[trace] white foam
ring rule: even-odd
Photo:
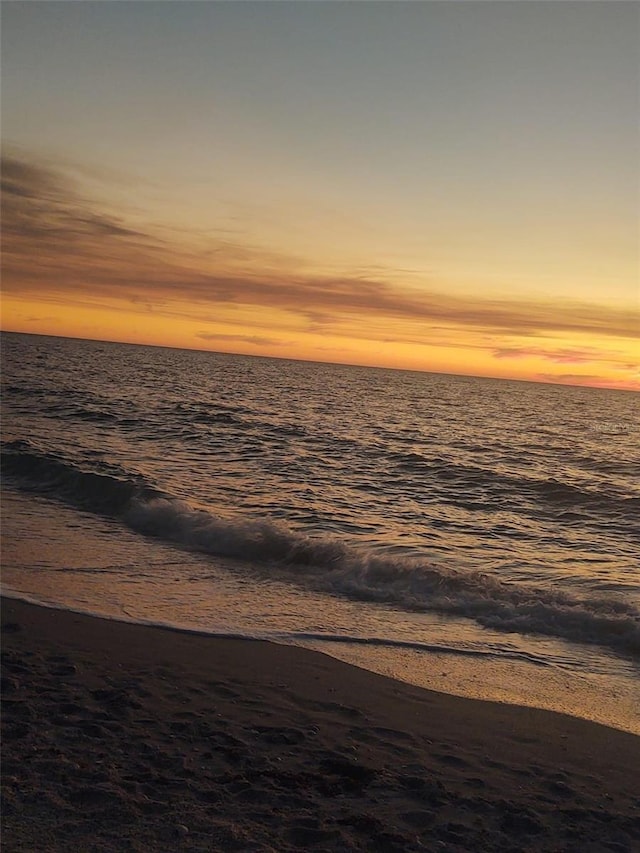
[[[201,552],[268,565],[271,572],[282,572],[288,579],[357,599],[390,603],[414,611],[431,611],[475,619],[480,624],[497,630],[548,635],[579,642],[596,643],[636,654],[640,652],[640,611],[616,596],[585,597],[523,583],[505,583],[482,573],[458,571],[421,560],[379,555],[334,538],[306,536],[277,523],[265,520],[226,520],[201,510],[195,510],[182,502],[167,499],[133,500],[124,518],[134,530],[175,542]]]

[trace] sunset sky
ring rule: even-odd
[[[2,2],[3,268],[2,328],[8,330],[421,370],[640,389],[639,132],[639,4],[626,2],[248,2],[47,2]]]

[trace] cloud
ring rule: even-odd
[[[533,379],[544,383],[575,385],[590,387],[598,387],[628,391],[640,391],[640,381],[636,381],[625,378],[617,378],[589,373],[582,374],[578,373],[566,373],[556,374],[543,372],[534,376]]]
[[[328,330],[335,322],[335,318],[328,313],[315,310],[308,311],[304,311],[303,313],[307,321],[307,331],[314,333],[322,333]]]
[[[566,373],[557,374],[551,373],[539,373],[536,377],[548,382],[569,382],[573,383],[582,381],[585,382],[593,382],[599,380],[605,381],[604,377],[594,374]]]
[[[603,359],[603,352],[592,348],[586,349],[575,349],[567,348],[549,349],[524,346],[526,347],[501,347],[494,349],[492,354],[494,358],[503,359],[534,357],[539,357],[560,364],[585,363]]]
[[[271,337],[252,335],[201,332],[196,335],[197,338],[208,341],[231,342],[238,342],[261,346],[276,346],[280,347],[289,345],[288,342]]]
[[[310,273],[306,264],[251,244],[211,235],[205,250],[192,248],[178,232],[169,240],[166,230],[131,228],[123,217],[84,197],[77,186],[61,172],[16,155],[3,159],[3,290],[50,301],[121,301],[171,316],[184,314],[186,304],[198,317],[221,306],[249,306],[290,313],[307,324],[307,331],[319,333],[358,327],[357,336],[389,337],[389,322],[412,322],[412,337],[427,345],[441,331],[462,329],[514,336],[539,336],[574,333],[635,338],[638,333],[638,316],[614,306],[536,301],[514,301],[448,294],[434,288],[404,290],[393,284],[393,270],[335,276]],[[517,358],[533,351],[515,347],[495,349],[495,358]],[[542,356],[568,363],[582,359],[579,350]],[[374,332],[376,326],[386,327],[386,333]]]
[[[86,237],[142,237],[140,233],[125,226],[122,221],[93,210],[90,202],[83,200],[62,176],[49,169],[8,156],[2,156],[1,182],[3,205],[3,232],[6,240],[27,240],[40,241],[45,243],[62,238],[67,241]]]

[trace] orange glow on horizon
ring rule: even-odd
[[[3,175],[7,188],[3,212],[4,230],[2,324],[6,330],[129,343],[476,376],[640,390],[637,311],[619,299],[607,303],[568,299],[570,290],[557,281],[557,294],[537,294],[532,284],[517,294],[490,285],[485,278],[457,280],[451,269],[436,276],[423,269],[354,266],[336,267],[323,255],[299,257],[245,236],[203,235],[197,232],[135,222],[79,195],[60,171],[13,157],[5,157]]]
[[[538,355],[519,354],[511,358],[495,356],[495,348],[472,343],[468,331],[460,330],[448,346],[411,342],[387,341],[362,338],[360,330],[345,328],[340,335],[307,332],[290,323],[288,328],[282,329],[282,317],[274,332],[273,320],[278,312],[243,311],[249,326],[238,316],[233,324],[227,319],[217,323],[124,305],[118,300],[102,300],[97,304],[73,305],[57,302],[22,299],[13,295],[5,295],[2,300],[2,329],[8,331],[174,348],[232,353],[290,359],[507,379],[640,391],[640,374],[630,375],[629,369],[638,358],[637,344],[632,341],[625,352],[619,352],[622,370],[594,358],[590,363],[576,356],[576,364],[572,363],[571,354],[577,340],[554,340],[557,351],[570,353],[554,372],[549,361]],[[592,339],[584,342],[592,347],[596,343]],[[258,316],[263,325],[256,326]]]
[[[183,3],[179,17],[170,4],[7,3],[3,6],[2,167],[2,329],[203,350],[640,391],[640,273],[638,245],[636,11],[631,4],[475,3],[335,4]]]

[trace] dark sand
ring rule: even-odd
[[[640,737],[553,713],[462,699],[407,686],[306,650],[251,641],[224,640],[101,620],[4,599],[2,604],[3,674],[3,852],[16,851],[403,851],[640,851]]]

